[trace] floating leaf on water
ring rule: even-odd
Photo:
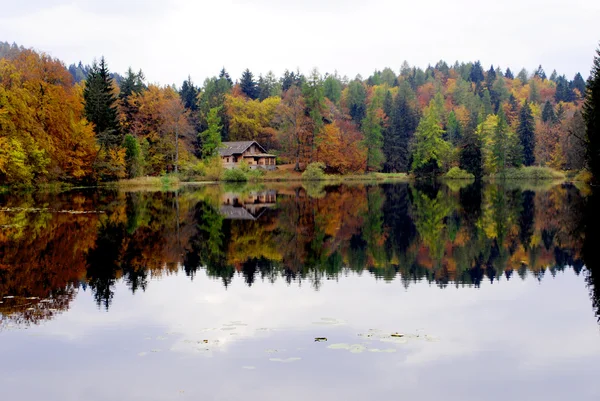
[[[140,357],[143,357],[147,355],[147,352],[142,352],[138,353],[139,358]]]
[[[291,357],[289,358],[284,358],[286,359],[278,358],[270,358],[269,360],[273,362],[288,363],[294,362],[302,359],[299,357]]]
[[[254,366],[243,366],[242,369],[249,370],[254,370],[257,368]]]
[[[205,343],[208,343],[210,341],[206,339],[201,342]]]
[[[361,353],[367,350],[368,349],[364,346],[360,344],[354,344],[350,347],[349,351],[352,353]]]
[[[16,297],[13,296],[4,296],[5,299],[12,299]]]
[[[27,308],[27,311],[33,311],[36,309],[32,307],[29,308]]]
[[[152,349],[151,351],[152,353],[156,353],[161,352],[161,349]]]
[[[335,343],[337,344],[332,344],[327,347],[329,349],[344,349],[348,350],[350,349],[350,345],[346,343]]]
[[[30,300],[35,300],[40,298],[38,297],[28,297],[25,299]]]
[[[381,338],[380,341],[383,342],[393,343],[400,344],[404,344],[408,342],[406,338],[402,337],[391,337],[387,338]]]
[[[328,341],[327,338],[323,337],[317,337],[313,340],[316,342],[326,342]]]
[[[377,353],[392,353],[397,352],[397,350],[393,348],[384,349],[372,348],[367,350],[370,352]]]
[[[389,336],[394,337],[404,337],[404,334],[402,334],[395,332],[397,333],[393,333]]]
[[[276,349],[266,349],[265,352],[268,353],[275,353],[280,352]]]

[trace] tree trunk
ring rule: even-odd
[[[178,173],[178,159],[179,155],[178,142],[178,125],[176,125],[175,132],[175,165],[174,167],[175,173]]]

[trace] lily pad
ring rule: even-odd
[[[291,357],[289,358],[284,358],[286,359],[278,358],[270,358],[269,360],[273,362],[287,363],[291,363],[302,359],[299,357]]]
[[[316,342],[326,342],[328,341],[327,338],[323,337],[317,337],[313,340]]]
[[[350,349],[350,345],[346,343],[335,343],[337,344],[332,344],[327,347],[329,349],[343,349],[348,350]]]

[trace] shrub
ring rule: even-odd
[[[465,180],[471,180],[475,178],[473,174],[461,169],[458,167],[452,167],[447,173],[444,177],[448,179]]]
[[[224,171],[223,179],[224,181],[237,182],[244,182],[248,181],[248,177],[246,173],[245,174],[242,170],[235,168],[231,169],[229,169]]]
[[[206,167],[203,162],[197,161],[199,162],[194,162],[184,163],[180,166],[179,173],[180,178],[184,181],[192,181],[200,177],[204,177],[206,174]]]
[[[573,179],[573,181],[578,181],[586,183],[590,183],[591,182],[593,177],[591,173],[587,170],[581,170]]]
[[[255,169],[253,170],[249,170],[246,174],[248,178],[248,180],[253,181],[257,181],[264,176],[265,173],[264,170],[260,169]]]
[[[204,179],[208,180],[217,181],[222,179],[224,173],[224,169],[221,161],[219,157],[212,157],[207,159],[203,162],[204,166]]]
[[[314,163],[310,163],[302,174],[302,180],[311,181],[325,180],[327,178],[324,172],[325,167],[324,163],[320,162],[316,162]]]

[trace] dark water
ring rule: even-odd
[[[363,186],[213,186],[170,192],[71,191],[63,194],[0,194],[0,399],[5,400],[335,400],[409,399],[414,400],[600,400],[600,331],[597,318],[600,302],[597,267],[596,200],[587,190],[569,186],[411,186],[404,184]]]

